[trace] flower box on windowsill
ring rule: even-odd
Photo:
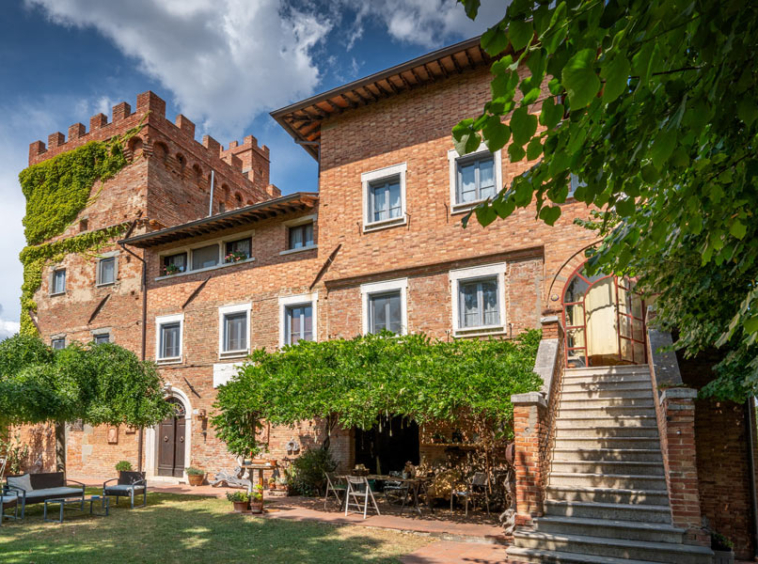
[[[225,264],[238,263],[249,259],[250,258],[246,253],[239,251],[235,251],[226,255],[224,260]]]

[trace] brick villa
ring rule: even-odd
[[[217,387],[234,375],[236,366],[255,348],[273,349],[303,339],[324,340],[389,329],[399,333],[423,332],[434,338],[514,337],[527,328],[544,328],[537,368],[546,384],[542,392],[514,398],[519,529],[510,552],[514,562],[548,562],[554,552],[573,554],[566,562],[608,562],[611,557],[660,562],[709,562],[702,522],[733,539],[738,557],[751,557],[756,549],[755,424],[750,406],[697,400],[694,392],[708,379],[709,359],[687,360],[655,350],[672,338],[645,326],[646,310],[626,279],[582,276],[582,251],[596,241],[595,235],[572,222],[589,214],[585,205],[569,198],[555,227],[545,226],[529,208],[486,228],[460,225],[463,214],[529,168],[530,162],[511,163],[504,151],[457,155],[449,132],[460,119],[476,115],[490,96],[489,60],[476,37],[278,110],[271,114],[319,164],[318,193],[281,191],[269,182],[270,151],[251,136],[223,147],[208,135],[196,143],[194,124],[180,114],[173,123],[165,117],[165,102],[150,91],[139,95],[134,112],[126,102],[114,107],[110,123],[102,113],[90,119],[89,132],[82,123],[30,145],[29,164],[37,164],[94,139],[107,139],[143,122],[145,127],[128,144],[129,165],[105,183],[99,196],[59,239],[132,221],[135,227],[122,242],[115,241],[96,257],[71,255],[45,268],[35,321],[43,338],[57,348],[73,341],[117,342],[159,365],[168,400],[177,403],[179,415],[145,431],[71,424],[67,429],[67,471],[73,475],[110,476],[119,459],[141,464],[151,479],[180,479],[189,464],[213,473],[236,466],[208,422]],[[265,433],[272,459],[293,456],[323,440],[323,424],[314,421],[296,428],[270,428]],[[358,431],[341,428],[330,442],[336,458],[344,467],[370,460]],[[415,426],[402,439],[418,459],[445,455]],[[55,461],[46,430],[28,429],[49,466]]]

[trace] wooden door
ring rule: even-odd
[[[159,423],[158,475],[179,477],[183,476],[185,459],[185,437],[186,423],[183,405],[175,399],[168,400],[175,408],[175,414]]]

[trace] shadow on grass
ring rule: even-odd
[[[265,519],[231,513],[231,504],[219,499],[195,496],[151,493],[148,497],[148,507],[131,510],[123,502],[120,507],[112,506],[110,517],[96,517],[79,511],[74,507],[66,507],[64,524],[42,522],[42,506],[29,506],[25,521],[5,523],[0,529],[0,563],[36,563],[86,564],[107,562],[176,564],[189,561],[222,563],[243,562],[270,563],[347,563],[352,562],[385,563],[398,562],[397,558],[427,543],[426,539],[387,531],[378,531],[346,526],[336,526],[310,522],[295,522]]]

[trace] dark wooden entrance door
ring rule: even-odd
[[[185,465],[185,436],[186,424],[184,407],[180,401],[173,398],[168,400],[175,408],[174,416],[167,418],[159,424],[158,475],[179,477],[183,476]]]

